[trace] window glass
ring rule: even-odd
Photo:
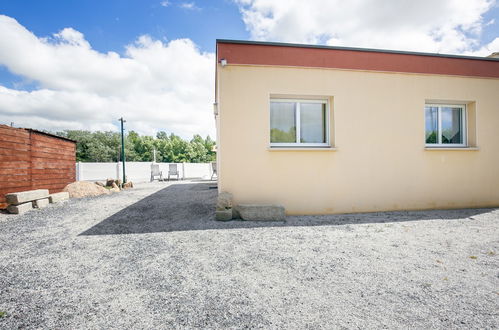
[[[441,125],[442,133],[441,143],[446,144],[463,144],[462,123],[462,113],[461,108],[443,107],[441,109]]]
[[[270,139],[271,143],[296,143],[296,118],[295,114],[296,108],[296,103],[288,102],[271,102],[270,107],[270,129]]]
[[[300,143],[326,143],[326,129],[325,127],[326,123],[325,104],[319,103],[300,103]]]
[[[425,118],[426,128],[425,137],[426,143],[431,144],[439,143],[438,142],[438,108],[436,107],[426,106],[425,109]]]

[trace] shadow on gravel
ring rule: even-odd
[[[496,209],[472,209],[450,210],[415,211],[368,213],[310,216],[288,216],[286,222],[266,222],[244,221],[237,220],[225,222],[214,221],[214,212],[217,194],[216,183],[210,182],[202,183],[174,184],[146,197],[118,212],[82,233],[79,235],[103,235],[184,231],[195,230],[228,229],[264,227],[315,226],[378,223],[399,222],[422,220],[457,219],[464,219],[471,218],[475,215],[489,212]]]

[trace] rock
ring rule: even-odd
[[[109,187],[113,186],[112,185],[115,181],[115,180],[111,178],[107,178],[109,179],[106,179],[106,183],[105,186]]]
[[[122,187],[122,181],[120,180],[114,180],[115,184],[119,187]]]
[[[43,208],[49,205],[49,198],[45,198],[43,199],[39,199],[32,202],[33,209],[34,208]]]
[[[285,211],[284,207],[279,205],[259,204],[240,204],[237,206],[237,210],[243,220],[278,221],[285,221]]]
[[[70,184],[65,187],[62,191],[68,192],[71,198],[79,198],[91,196],[96,196],[104,194],[110,194],[109,190],[96,184],[91,182],[82,181],[78,181]]]
[[[95,181],[97,182],[93,182],[96,184],[103,187],[105,186],[104,183],[103,183],[99,181]]]
[[[227,221],[232,219],[232,209],[225,209],[223,210],[216,210],[216,220],[221,221]]]
[[[124,183],[122,187],[124,188],[122,189],[126,189],[133,188],[133,182],[129,181],[129,182]]]
[[[7,207],[7,211],[10,213],[15,214],[22,214],[33,209],[32,202],[28,202],[26,203],[15,205],[10,205]]]
[[[231,194],[227,192],[221,192],[218,196],[216,208],[218,209],[216,210],[222,210],[232,208],[232,194]]]
[[[239,212],[237,208],[237,205],[234,205],[232,209],[232,219],[241,219],[240,213]]]
[[[109,190],[112,192],[119,192],[121,191],[118,185],[114,182],[112,184],[112,188]]]
[[[14,205],[32,201],[34,200],[48,197],[49,193],[50,192],[46,189],[40,189],[36,190],[32,190],[20,192],[13,193],[9,193],[5,195],[6,200],[8,204],[14,204]]]
[[[69,199],[69,193],[67,192],[60,192],[58,193],[54,193],[49,195],[49,202],[51,203],[55,203]]]

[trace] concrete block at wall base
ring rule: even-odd
[[[32,202],[33,206],[33,208],[43,208],[49,205],[49,198],[45,198],[43,199],[39,199]]]
[[[217,206],[216,204],[217,209],[225,209],[232,208],[232,194],[231,194],[227,192],[222,192],[218,195],[217,202]]]
[[[232,209],[224,209],[222,210],[216,210],[216,220],[221,221],[228,221],[232,219]]]
[[[237,210],[243,220],[258,221],[285,221],[285,211],[284,207],[279,205],[257,204],[237,204]]]
[[[241,219],[240,213],[239,212],[237,208],[237,205],[234,205],[233,209],[232,207],[232,219]]]
[[[26,203],[15,205],[10,205],[7,207],[7,211],[10,213],[15,214],[22,214],[33,209],[32,202],[28,202]]]
[[[60,192],[58,193],[54,193],[49,195],[49,202],[51,203],[55,203],[69,199],[69,193],[67,192]]]
[[[10,193],[5,195],[6,200],[8,204],[19,204],[32,201],[35,200],[45,198],[49,196],[49,191],[46,189],[40,189],[36,190],[33,190],[14,193]]]

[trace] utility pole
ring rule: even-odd
[[[121,152],[123,168],[123,184],[126,183],[125,164],[125,148],[124,129],[124,123],[126,122],[122,117],[119,119],[121,123]]]

